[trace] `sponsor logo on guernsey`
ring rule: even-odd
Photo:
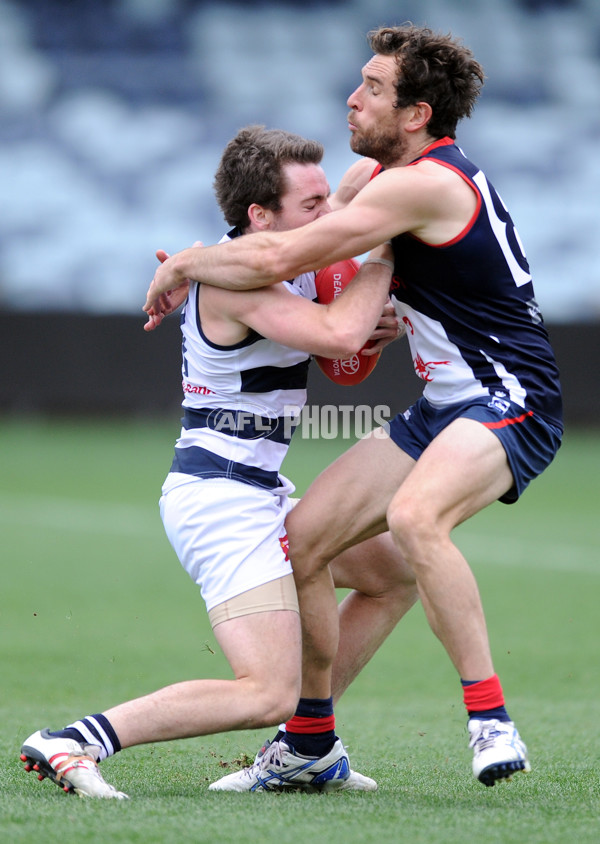
[[[206,395],[214,394],[214,391],[205,386],[192,384],[183,380],[182,387],[184,392],[193,394]]]
[[[279,537],[279,541],[283,552],[285,556],[285,560],[289,562],[289,541],[287,533],[283,537]]]

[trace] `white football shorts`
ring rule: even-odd
[[[159,506],[167,536],[183,567],[200,589],[208,610],[245,592],[292,573],[288,555],[285,519],[295,500],[288,497],[295,487],[282,476],[284,485],[272,491],[226,478],[205,479],[171,472],[164,483]]]

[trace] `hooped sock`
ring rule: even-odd
[[[84,745],[90,745],[99,749],[97,761],[101,761],[121,750],[120,742],[112,726],[106,717],[101,714],[95,714],[84,718],[73,723],[58,731],[51,731],[50,735],[65,738],[70,738]]]
[[[327,754],[333,746],[337,738],[335,731],[335,718],[333,710],[333,698],[319,699],[301,698],[294,715],[286,724],[285,740],[299,755],[319,758]]]
[[[482,681],[469,681],[461,680],[463,688],[463,698],[469,717],[481,720],[487,720],[496,719],[500,721],[511,721],[505,707],[502,688],[498,676],[494,675]]]

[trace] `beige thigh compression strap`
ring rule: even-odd
[[[289,574],[249,590],[212,608],[208,613],[210,622],[213,628],[218,624],[230,619],[250,614],[282,610],[288,610],[299,612],[299,608],[293,575]]]

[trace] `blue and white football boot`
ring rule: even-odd
[[[468,723],[470,738],[469,746],[474,750],[473,767],[473,775],[486,786],[493,786],[498,779],[510,779],[513,773],[521,771],[528,772],[532,769],[527,754],[527,749],[512,721],[503,722],[496,719],[482,720],[471,718]]]
[[[245,792],[294,790],[322,792],[351,790],[356,791],[375,791],[378,785],[374,780],[351,770],[348,756],[341,742],[338,738],[331,750],[323,757],[307,757],[299,755],[284,740],[280,739],[266,744],[259,752],[253,765],[225,776],[210,785],[208,790]]]

